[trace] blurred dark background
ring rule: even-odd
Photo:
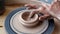
[[[2,15],[5,11],[5,7],[4,6],[5,0],[0,0],[0,15]]]

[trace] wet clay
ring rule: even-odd
[[[31,12],[25,12],[24,14],[23,12],[22,18],[26,21],[30,21],[34,19],[35,18],[35,14],[32,18],[29,17],[30,13]]]

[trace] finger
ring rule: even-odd
[[[36,6],[33,4],[26,4],[25,6],[29,7],[30,6]]]
[[[39,20],[42,21],[51,17],[50,15],[42,15],[44,16],[41,16],[40,15]]]
[[[35,9],[37,8],[37,6],[33,4],[27,4],[24,6],[29,7],[31,7],[28,9],[33,9],[31,8]]]
[[[49,9],[50,5],[45,3],[41,5],[47,9]]]
[[[38,8],[38,11],[42,13],[42,10],[43,12],[46,8],[42,6],[43,7]]]
[[[51,18],[51,15],[44,15],[43,18],[46,19]]]
[[[44,15],[45,19],[53,17],[51,15],[47,14]]]
[[[32,13],[33,15],[38,13],[39,12],[34,10]]]
[[[31,5],[33,4],[25,4],[25,6]]]
[[[39,19],[39,21],[44,21],[45,20],[44,16],[40,16]]]

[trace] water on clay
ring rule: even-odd
[[[35,19],[35,14],[32,18],[28,17],[32,15],[30,15],[30,12],[25,12],[24,14],[23,12],[22,18],[26,21],[30,21],[34,19]]]

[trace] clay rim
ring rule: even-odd
[[[24,11],[20,13],[19,20],[23,21],[25,23],[29,23],[27,22],[32,23],[34,23],[36,20],[37,22],[38,16],[36,13],[36,18],[35,19],[30,21],[26,21],[21,17],[22,15],[20,14],[23,14],[25,12],[31,12],[33,10],[21,10]]]

